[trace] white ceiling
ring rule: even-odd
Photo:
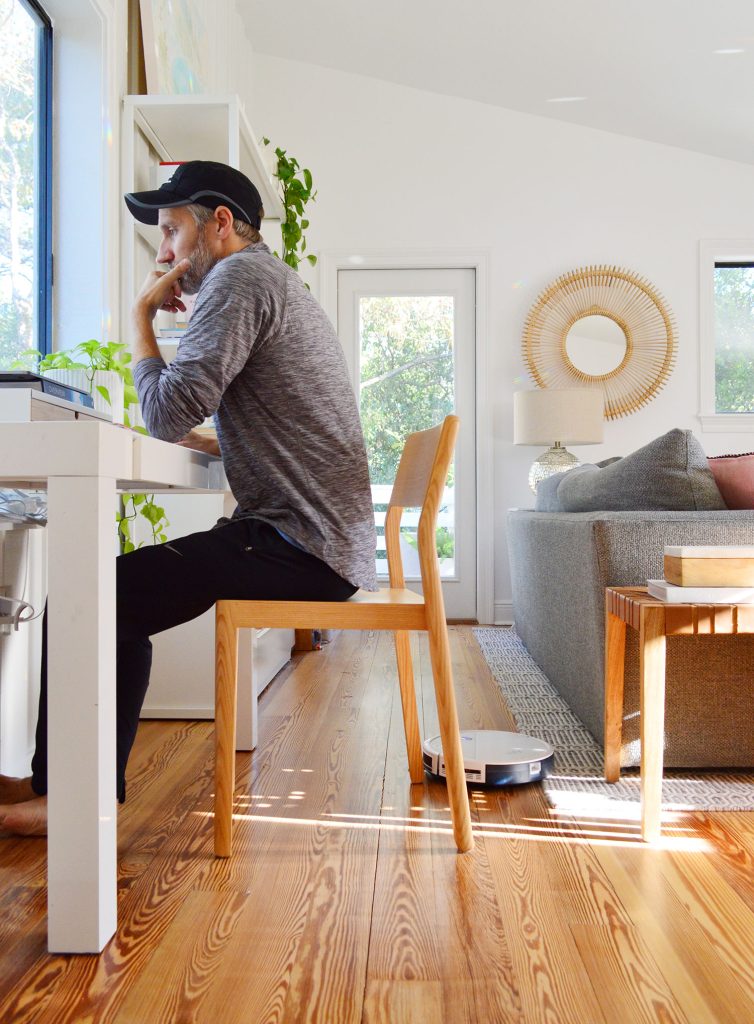
[[[437,93],[469,99],[754,164],[754,0],[236,0],[254,51],[368,76]],[[560,97],[585,97],[574,102],[550,102]],[[740,53],[722,54],[715,50],[744,50]]]

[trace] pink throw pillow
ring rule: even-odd
[[[754,509],[754,453],[713,457],[708,458],[708,462],[716,483],[726,504],[729,509]]]

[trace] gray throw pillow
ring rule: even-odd
[[[538,487],[536,511],[560,511],[564,512],[657,510],[662,511],[717,510],[726,508],[708,465],[706,456],[700,443],[690,430],[674,429],[627,456],[600,467],[586,464],[542,482]]]
[[[575,469],[555,474],[543,479],[537,486],[535,511],[554,512],[563,511],[558,498],[558,488],[561,481],[566,475],[584,467],[582,466]],[[621,461],[621,456],[615,456],[594,464],[600,469]]]

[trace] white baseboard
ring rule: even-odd
[[[494,625],[512,625],[514,620],[513,615],[513,608],[512,601],[496,601],[494,604]]]
[[[178,707],[149,706],[145,705],[142,709],[140,718],[145,719],[177,719],[175,720],[187,719],[214,720],[214,707],[188,707],[184,706]]]

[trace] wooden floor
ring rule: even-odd
[[[341,634],[323,651],[298,656],[261,699],[260,745],[254,755],[239,755],[235,856],[222,862],[212,858],[212,724],[144,722],[132,760],[128,801],[119,816],[119,931],[101,956],[48,956],[45,951],[45,841],[0,840],[0,1022],[118,1021],[136,1024],[199,1021],[221,1024],[269,1022],[489,1022],[742,1024],[754,1019],[754,814],[695,814],[666,824],[660,848],[642,846],[635,824],[555,818],[536,786],[473,793],[475,851],[461,857],[454,852],[443,785],[409,786],[391,640],[383,634]],[[510,728],[509,718],[469,628],[452,629],[453,662],[462,725]],[[413,654],[422,697],[425,735],[433,733],[435,718],[426,642],[417,637]]]

